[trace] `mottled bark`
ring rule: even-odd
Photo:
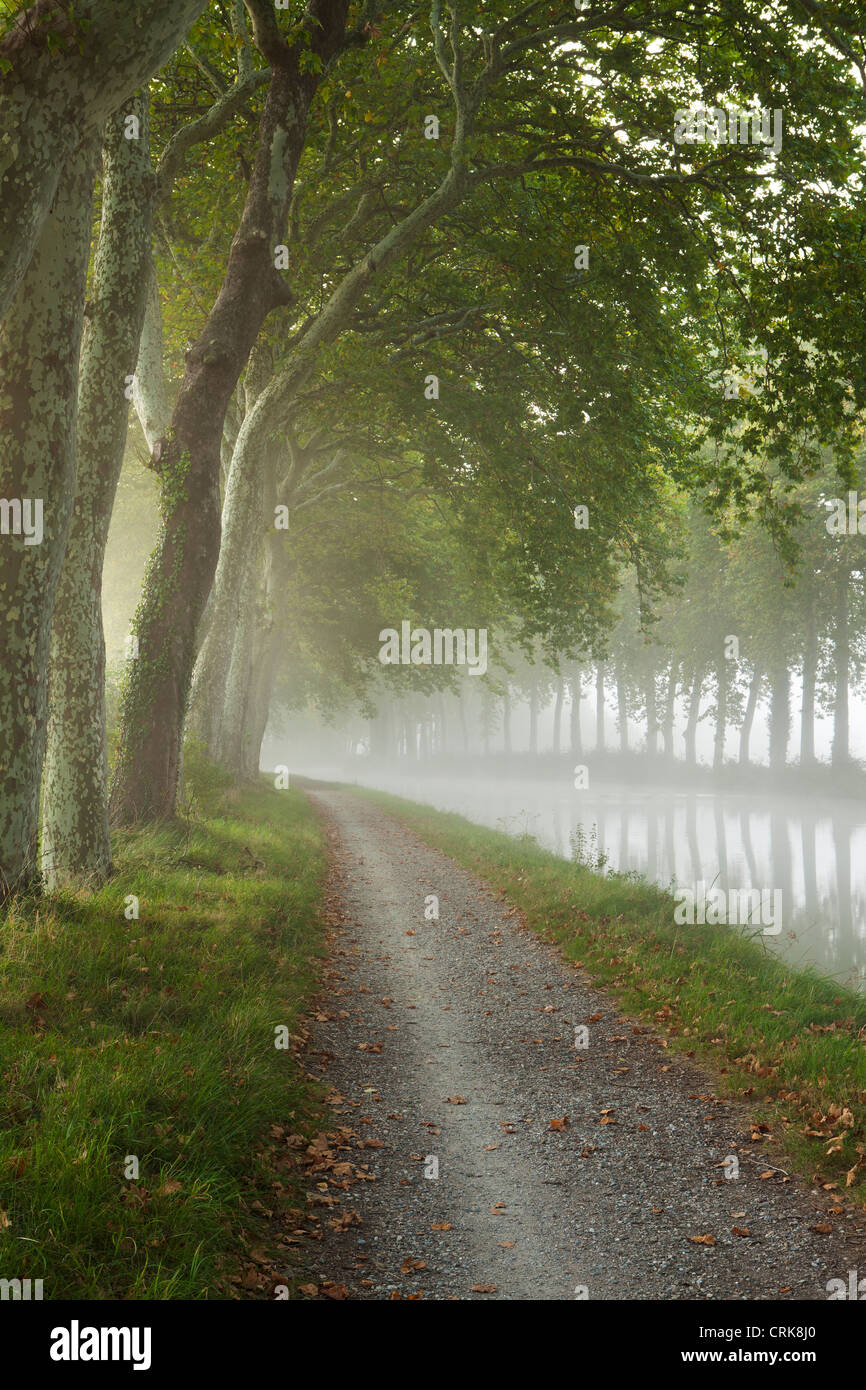
[[[245,433],[239,435],[233,454],[222,508],[220,552],[210,598],[208,627],[195,664],[190,692],[188,729],[192,735],[203,742],[213,760],[224,761],[227,749],[222,733],[230,668],[233,660],[238,631],[243,628],[250,642],[258,587],[259,547],[266,519],[261,499],[272,494],[273,447],[265,447],[251,454]],[[247,378],[246,407],[250,409],[270,374],[270,354],[263,348],[252,353]],[[238,716],[236,687],[233,697],[233,718]],[[273,527],[273,509],[269,519]]]
[[[111,864],[107,800],[107,764],[105,710],[105,648],[101,607],[102,571],[110,521],[126,443],[129,409],[126,391],[135,366],[145,302],[152,219],[153,174],[150,165],[146,98],[135,98],[108,122],[103,147],[102,217],[82,346],[78,403],[76,500],[54,613],[51,642],[49,715],[43,785],[42,871],[48,886],[105,879]],[[133,113],[141,123],[139,140],[125,139],[124,117]]]
[[[133,402],[147,444],[152,452],[171,426],[171,409],[166,388],[164,368],[164,342],[158,284],[152,256],[148,250],[145,278],[145,307],[139,343],[138,355],[133,386]]]
[[[258,46],[264,45],[273,70],[260,122],[257,152],[240,225],[233,241],[221,289],[198,342],[190,350],[169,433],[153,453],[162,484],[162,525],[134,625],[140,652],[122,701],[118,752],[111,798],[112,813],[122,822],[174,813],[182,736],[196,651],[196,633],[214,577],[220,550],[220,460],[225,415],[240,376],[268,313],[288,300],[288,289],[274,265],[274,246],[282,240],[298,163],[304,146],[309,106],[324,72],[301,71],[301,57],[311,51],[326,62],[343,41],[347,0],[313,0],[304,35],[290,46],[279,37],[272,8],[252,6]]]
[[[164,64],[206,5],[206,0],[126,0],[122,6],[110,0],[39,0],[23,11],[0,45],[0,128],[0,318],[7,312],[26,272],[56,192],[59,177],[84,136],[92,133]]]
[[[75,431],[79,352],[91,231],[92,199],[98,141],[87,142],[69,161],[59,184],[53,210],[44,222],[41,236],[15,300],[0,329],[0,496],[8,502],[29,500],[32,525],[41,507],[43,536],[32,545],[25,534],[0,535],[0,588],[4,609],[0,657],[0,894],[35,878],[39,790],[45,742],[49,642],[53,607],[71,520],[75,486]]]
[[[258,774],[262,744],[267,726],[282,649],[282,634],[276,618],[283,606],[289,567],[289,553],[286,535],[271,528],[266,532],[265,563],[263,581],[263,595],[258,609],[251,667],[243,719],[243,733],[240,745],[240,772],[244,777],[253,778]],[[392,712],[389,706],[385,710],[386,731],[385,752],[389,755],[391,750]],[[272,508],[275,491],[267,497],[265,507],[266,513]]]
[[[254,645],[256,630],[256,602],[258,594],[258,547],[252,537],[248,546],[254,557],[241,587],[238,620],[235,630],[230,663],[224,688],[219,734],[215,751],[216,760],[239,775],[245,766],[245,740],[247,732],[246,716],[252,686]]]

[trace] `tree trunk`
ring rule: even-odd
[[[763,679],[762,669],[756,665],[753,671],[740,735],[739,762],[740,766],[748,766],[750,759],[749,751],[751,735],[757,706],[760,696]]]
[[[531,754],[537,755],[538,747],[539,688],[537,676],[533,675],[530,688],[529,710],[530,714],[529,735],[529,750]]]
[[[806,617],[803,659],[800,746],[800,768],[812,767],[815,762],[815,704],[818,656],[818,638],[814,602],[812,598]]]
[[[667,692],[666,696],[664,718],[664,731],[663,735],[665,755],[672,760],[675,756],[674,745],[674,734],[678,669],[676,662],[671,660],[668,672]]]
[[[780,770],[785,767],[787,758],[787,749],[790,730],[790,677],[786,667],[781,667],[773,673],[771,681],[770,734],[769,760],[771,769]]]
[[[785,766],[790,726],[789,672],[784,668],[774,672],[770,678],[769,745],[769,766],[777,770]]]
[[[616,686],[618,725],[620,749],[622,753],[627,753],[629,748],[628,729],[628,717],[626,687],[622,663],[618,661],[616,671]]]
[[[469,753],[469,738],[465,692],[462,690],[458,697],[459,705],[461,728],[463,748],[464,753]]]
[[[190,352],[167,438],[159,442],[152,458],[161,478],[162,528],[150,565],[134,627],[140,651],[122,700],[118,752],[111,798],[111,811],[125,824],[140,818],[170,816],[174,811],[184,721],[196,650],[196,631],[211,588],[220,550],[219,478],[224,420],[233,392],[268,313],[291,297],[274,264],[274,247],[282,238],[295,177],[305,140],[308,110],[328,60],[343,39],[347,0],[312,0],[310,15],[317,22],[310,40],[306,32],[290,46],[280,38],[272,12],[265,23],[266,54],[273,69],[260,121],[256,158],[240,225],[232,243],[224,280],[201,336]],[[309,62],[300,60],[311,51],[322,60],[316,73]]]
[[[834,728],[831,758],[834,767],[844,766],[849,760],[849,604],[848,597],[849,575],[847,569],[841,566],[837,580],[833,662],[835,677],[834,706]]]
[[[138,418],[148,446],[152,452],[171,426],[171,409],[166,390],[164,366],[164,345],[159,290],[154,262],[149,247],[146,274],[145,307],[133,387],[133,400]]]
[[[716,663],[716,711],[714,741],[713,769],[719,771],[723,766],[727,724],[728,694],[728,677],[727,660],[723,655]]]
[[[581,696],[581,674],[579,670],[571,677],[570,742],[570,748],[573,755],[580,755],[582,751],[581,722],[580,718]]]
[[[219,736],[216,748],[216,761],[240,777],[249,760],[244,746],[247,733],[247,708],[251,693],[253,674],[253,657],[256,620],[256,602],[257,579],[254,572],[247,584],[246,601],[241,604],[228,676],[226,681]]]
[[[647,677],[645,685],[645,698],[647,729],[646,742],[647,752],[652,758],[658,751],[658,728],[656,698],[655,676],[652,671]]]
[[[38,0],[20,13],[0,43],[0,220],[0,320],[10,308],[29,265],[57,191],[60,172],[69,166],[83,138],[88,137],[165,63],[206,5],[206,0],[127,0],[120,6],[113,0],[76,0],[75,5]]]
[[[276,626],[271,623],[265,644],[257,646],[251,685],[245,712],[245,733],[242,746],[243,756],[243,773],[246,778],[253,779],[258,775],[260,765],[262,745],[267,727],[272,698],[281,651],[281,638]],[[386,712],[387,755],[390,756],[391,721]]]
[[[597,751],[604,751],[605,745],[605,671],[603,663],[598,663],[596,673],[596,734],[595,745]]]
[[[512,751],[511,724],[511,719],[512,709],[510,688],[506,682],[503,697],[503,731],[504,751],[510,755]]]
[[[135,367],[147,285],[146,270],[150,252],[152,173],[149,159],[146,99],[133,99],[108,124],[103,149],[102,221],[95,261],[89,312],[83,335],[77,421],[77,486],[75,506],[55,607],[51,640],[49,712],[43,786],[42,869],[49,888],[84,880],[101,882],[112,865],[107,802],[108,781],[105,709],[105,648],[101,607],[104,552],[126,441],[129,407],[124,388]],[[140,121],[140,140],[126,140],[123,121],[129,112]]]
[[[440,690],[437,695],[436,703],[437,717],[437,734],[438,752],[441,757],[447,756],[448,746],[446,709],[444,695]]]
[[[0,895],[35,878],[39,791],[46,734],[47,678],[52,615],[72,514],[75,492],[75,432],[79,354],[92,223],[92,196],[99,140],[93,138],[70,157],[59,183],[53,212],[45,218],[39,242],[15,300],[0,329],[0,491],[8,509],[10,534],[0,536],[0,590],[5,613],[0,644]]]
[[[561,741],[562,719],[565,695],[565,682],[561,675],[557,682],[554,712],[553,745],[553,754],[559,755],[561,748]]]
[[[269,496],[270,451],[263,450],[251,457],[242,434],[233,453],[222,511],[222,539],[210,601],[207,632],[199,650],[191,683],[189,731],[204,743],[211,758],[223,762],[226,751],[221,735],[230,669],[234,657],[238,629],[244,627],[251,641],[251,608],[254,612],[258,586],[259,541],[265,520],[262,496]],[[250,407],[270,373],[270,353],[253,348],[247,373],[248,383],[247,400]],[[273,528],[273,511],[269,519]]]
[[[703,683],[702,674],[700,670],[696,668],[693,674],[685,736],[685,762],[693,767],[697,761],[696,750],[696,739]]]

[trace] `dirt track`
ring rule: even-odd
[[[354,1185],[341,1200],[362,1222],[328,1235],[312,1253],[316,1278],[345,1285],[351,1298],[496,1299],[592,1299],[827,1299],[826,1281],[866,1269],[864,1218],[830,1212],[836,1197],[765,1172],[782,1162],[751,1141],[746,1108],[715,1096],[711,1077],[686,1060],[667,1053],[645,1025],[625,1017],[552,947],[521,927],[517,914],[444,855],[425,846],[402,825],[352,793],[327,790],[311,794],[332,827],[338,872],[334,885],[345,919],[336,931],[329,990],[322,996],[307,1063],[342,1096],[335,1121],[376,1144],[362,1155],[377,1180]],[[439,897],[439,921],[424,920],[428,894]],[[731,1154],[739,1161],[739,1178],[725,1179],[724,1161]],[[589,1047],[575,1050],[575,1025],[588,1027]]]

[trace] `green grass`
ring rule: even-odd
[[[522,911],[530,928],[559,944],[567,958],[579,963],[631,1013],[647,1018],[667,1044],[712,1065],[720,1089],[746,1097],[754,1121],[766,1124],[795,1169],[866,1203],[866,997],[808,969],[791,969],[774,956],[762,938],[724,927],[675,925],[673,897],[634,874],[601,873],[588,865],[564,860],[541,848],[531,836],[513,837],[390,795],[353,787],[480,877]]]
[[[275,1048],[275,1026],[295,1027],[316,980],[324,942],[319,910],[326,863],[319,826],[302,793],[257,787],[234,794],[212,774],[199,792],[196,814],[188,820],[117,836],[117,875],[92,895],[59,894],[15,901],[0,925],[0,1278],[43,1278],[45,1298],[199,1299],[231,1296],[227,1279],[251,1244],[273,1248],[282,1213],[297,1198],[296,1179],[285,1174],[276,1197],[262,1139],[275,1121],[310,1133],[322,1093],[301,1073],[290,1051]],[[139,920],[126,920],[126,899],[132,893],[140,899]],[[125,1177],[126,1155],[139,1158],[139,1181]]]

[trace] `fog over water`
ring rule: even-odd
[[[397,774],[365,766],[359,760],[339,766],[295,765],[299,772],[328,779],[352,781],[463,815],[474,822],[515,835],[530,833],[545,847],[566,858],[572,857],[571,834],[581,825],[590,847],[606,856],[608,869],[636,871],[663,886],[703,883],[726,890],[767,884],[782,890],[782,932],[762,937],[770,948],[784,953],[792,964],[812,963],[838,980],[866,988],[866,808],[857,803],[806,798],[798,807],[786,798],[686,792],[662,788],[609,784],[581,792],[546,781],[429,773]]]
[[[764,935],[758,923],[743,930],[759,932],[768,949],[782,953],[791,964],[811,964],[839,981],[866,989],[866,804],[854,797],[831,797],[807,790],[775,796],[768,791],[711,790],[592,775],[588,788],[577,790],[566,766],[553,767],[544,757],[515,769],[502,765],[494,748],[488,771],[473,738],[463,764],[452,755],[444,758],[376,760],[370,757],[362,721],[335,732],[302,719],[290,720],[285,734],[273,732],[265,742],[262,766],[267,770],[281,763],[303,776],[357,783],[418,801],[512,835],[531,834],[546,848],[565,858],[575,857],[575,834],[581,834],[584,857],[601,859],[607,871],[634,871],[667,888],[686,885],[697,888],[699,899],[715,888],[781,890],[781,933]],[[756,747],[760,758],[766,731],[757,729]],[[863,729],[860,707],[853,721],[859,735]],[[520,745],[522,729],[519,717],[514,728]],[[542,727],[541,748],[550,747]]]

